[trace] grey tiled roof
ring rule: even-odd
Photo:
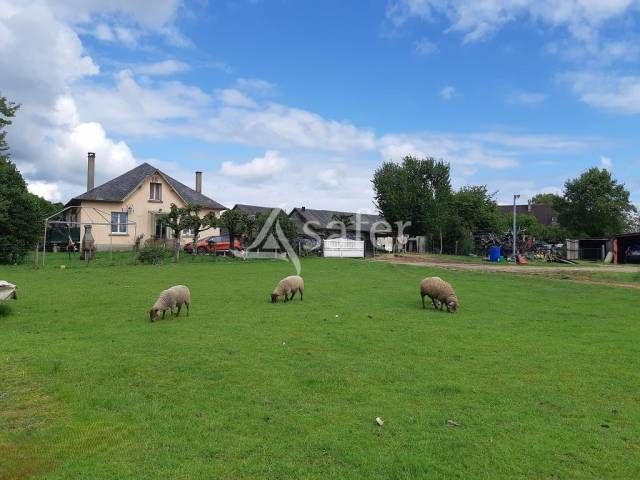
[[[352,212],[344,212],[325,210],[318,210],[306,208],[296,208],[291,211],[289,215],[295,223],[318,222],[312,227],[317,230],[319,229],[326,230],[340,230],[335,226],[329,226],[330,223],[335,221],[333,215],[349,215],[353,223],[347,229],[347,231],[355,231],[356,225],[356,213]],[[378,215],[364,214],[360,214],[360,229],[365,232],[369,232],[375,223],[385,221],[384,218]],[[389,232],[391,231],[380,224],[375,228],[378,233]]]
[[[121,202],[141,183],[148,177],[157,172],[163,176],[170,185],[186,203],[195,204],[199,205],[204,208],[219,209],[224,210],[226,207],[176,180],[148,163],[144,163],[131,170],[93,189],[73,198],[68,204],[72,204],[84,200],[111,202]]]
[[[275,207],[266,207],[250,205],[242,204],[237,204],[232,208],[234,209],[243,211],[246,215],[251,216],[256,216],[259,214],[269,215],[274,209],[281,211],[283,211],[279,208]]]

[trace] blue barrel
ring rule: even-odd
[[[489,260],[492,262],[498,262],[501,254],[501,247],[499,246],[491,246],[489,249]]]

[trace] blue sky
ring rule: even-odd
[[[0,15],[0,70],[7,73],[0,84],[0,92],[23,105],[9,136],[14,158],[34,191],[61,202],[83,191],[87,151],[97,152],[97,182],[104,181],[146,160],[190,185],[194,170],[204,170],[205,193],[220,202],[358,210],[372,210],[371,176],[382,161],[398,161],[403,155],[432,156],[451,162],[454,185],[485,184],[504,202],[515,192],[527,197],[541,191],[560,191],[565,180],[592,166],[607,167],[629,187],[635,202],[640,202],[639,148],[640,82],[639,2],[635,0],[512,0],[496,1],[448,0],[328,1],[244,0],[209,2],[97,0],[57,2],[9,0]]]

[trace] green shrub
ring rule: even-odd
[[[140,250],[138,256],[138,260],[143,263],[153,264],[156,265],[163,264],[165,259],[169,254],[169,252],[164,244],[147,244]]]

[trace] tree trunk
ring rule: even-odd
[[[442,229],[439,230],[440,242],[440,249],[439,253],[442,254],[443,252],[443,238]]]
[[[180,242],[180,235],[178,234],[179,235],[174,235],[174,260],[177,264],[179,262]]]
[[[199,234],[198,230],[194,229],[194,234],[192,244],[193,248],[192,249],[192,254],[195,256],[197,256],[197,243]]]

